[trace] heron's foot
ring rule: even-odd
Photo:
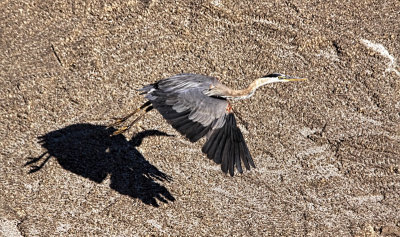
[[[107,128],[110,128],[118,125],[122,123],[123,122],[122,119],[117,118],[113,118],[111,119],[115,121],[107,125]]]
[[[127,120],[127,118],[125,117],[123,118],[112,118],[112,120],[116,120],[114,122],[108,125],[108,127],[118,126],[119,125]]]
[[[114,136],[124,133],[128,130],[134,125],[134,128],[135,126],[138,130],[139,129],[145,130],[146,129],[139,124],[131,124],[128,126],[124,126],[118,129],[117,131],[113,132],[114,133],[110,136]]]
[[[127,131],[129,128],[128,126],[124,126],[120,128],[116,131],[114,132],[113,132],[112,136],[115,136],[123,133]]]
[[[135,124],[144,117],[145,114],[153,109],[153,106],[148,106],[152,103],[149,102],[147,102],[141,106],[131,113],[121,118],[117,118],[116,121],[108,126],[109,127],[117,126],[123,123],[138,112],[144,110],[144,113],[142,113],[129,124],[130,125],[120,127],[117,131],[113,132],[114,133],[110,136],[114,136],[120,134],[121,134],[128,130]]]
[[[125,132],[131,128],[142,116],[143,118],[143,114],[142,114],[132,122],[129,125],[120,127],[117,131],[116,131],[111,135],[113,136],[124,133]],[[113,124],[109,125],[109,127],[112,127],[117,126],[124,122],[134,115],[134,113],[136,113],[136,110],[135,112],[130,114],[122,118],[117,119]]]
[[[114,122],[107,127],[110,127],[117,126],[124,122],[134,115],[135,113],[139,111],[139,109],[138,109],[133,112],[121,118],[115,118],[115,117],[111,119],[115,120],[115,122]]]

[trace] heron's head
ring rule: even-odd
[[[282,74],[278,73],[273,73],[262,77],[259,79],[262,79],[264,85],[265,84],[279,82],[284,82],[297,81],[301,81],[308,80],[305,78],[295,77]]]

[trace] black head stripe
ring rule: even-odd
[[[269,74],[265,76],[263,76],[264,78],[267,77],[275,78],[276,77],[283,76],[283,74],[277,73],[271,73],[273,74]]]

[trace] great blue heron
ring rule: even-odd
[[[128,125],[122,127],[113,134],[116,135],[124,132],[128,129],[146,113],[154,108],[158,110],[165,119],[178,131],[192,142],[198,141],[201,137],[206,136],[206,142],[202,148],[202,152],[206,154],[208,158],[214,160],[217,164],[221,164],[221,168],[224,173],[229,172],[232,177],[234,174],[234,165],[240,174],[243,172],[241,162],[245,165],[246,169],[250,170],[250,166],[255,167],[253,160],[240,130],[236,125],[236,121],[229,99],[236,100],[250,98],[259,87],[269,83],[307,80],[303,78],[292,77],[278,73],[274,73],[262,77],[252,82],[246,89],[240,90],[231,89],[219,82],[216,78],[197,74],[179,74],[156,82],[139,89],[148,101],[131,113],[115,122],[112,126],[121,124],[136,113],[142,110],[145,112]]]

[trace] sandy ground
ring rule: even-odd
[[[0,234],[6,236],[55,236],[88,235],[137,236],[150,235],[195,236],[400,236],[400,4],[398,0],[380,1],[241,1],[106,1],[16,1],[2,0],[0,4],[0,153]],[[225,175],[199,151],[204,141],[193,144],[183,138],[154,110],[138,126],[127,134],[110,137],[113,128],[107,129],[110,118],[124,115],[145,101],[135,90],[146,84],[182,72],[200,73],[218,77],[223,83],[234,88],[244,88],[255,78],[273,72],[310,78],[307,82],[271,85],[258,90],[252,99],[232,104],[248,124],[240,125],[257,166],[254,170],[232,177]]]

